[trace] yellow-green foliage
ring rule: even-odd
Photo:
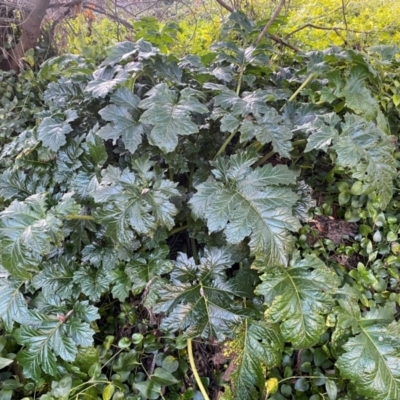
[[[79,14],[74,19],[70,19],[62,25],[59,35],[59,43],[63,53],[82,54],[86,57],[93,59],[104,51],[105,48],[117,42],[125,40],[128,34],[127,30],[122,24],[117,24],[113,21],[107,18],[100,17],[93,21],[88,21],[83,14]]]
[[[309,23],[319,26],[330,28],[336,27],[344,29],[339,31],[317,29],[308,27],[296,33],[289,38],[290,43],[295,43],[306,49],[323,49],[333,44],[341,46],[347,44],[358,48],[378,44],[400,44],[400,1],[396,0],[342,0],[321,0],[291,0],[286,11],[287,19],[287,24],[284,28],[285,35]],[[343,14],[343,3],[345,16]],[[346,30],[346,22],[348,30]]]
[[[272,32],[287,39],[291,43],[305,50],[314,49],[323,49],[333,45],[361,48],[379,44],[400,44],[400,0],[288,0],[284,9],[271,28]],[[180,57],[188,53],[202,55],[207,53],[211,44],[218,41],[220,29],[229,14],[225,9],[221,8],[215,0],[197,0],[188,8],[181,8],[172,16],[166,17],[169,22],[174,21],[176,28],[153,17],[146,18],[144,22],[136,21],[129,21],[135,27],[132,31],[105,17],[97,16],[96,20],[88,21],[83,13],[63,24],[57,46],[60,52],[82,54],[93,59],[107,47],[118,41],[143,38],[158,46],[163,53],[172,52]],[[270,0],[238,0],[236,6],[247,14],[252,19],[266,23],[278,2]],[[320,29],[313,27],[303,27],[307,24],[329,29]]]
[[[179,24],[181,31],[177,35],[177,40],[172,50],[181,55],[190,53],[195,54],[202,55],[208,52],[211,45],[217,41],[221,24],[221,19],[215,16],[209,20],[183,21]]]

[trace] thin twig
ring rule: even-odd
[[[90,5],[83,5],[84,8],[104,15],[123,25],[127,28],[129,29],[133,29],[133,25],[126,21],[113,14],[108,12],[101,7],[97,6],[93,4],[88,4]]]
[[[256,43],[255,41],[255,46],[259,45],[258,44],[264,36],[268,31],[274,21],[278,16],[285,4],[285,0],[281,0],[278,6],[273,13],[270,19],[261,32],[257,38]]]
[[[269,36],[272,40],[293,50],[298,53],[302,52],[302,50],[296,46],[293,45],[289,43],[284,39],[274,35],[270,33]]]
[[[231,12],[231,13],[235,11],[236,10],[222,0],[216,0],[222,7],[226,9],[230,12]]]
[[[308,23],[296,29],[285,36],[285,39],[287,39],[291,36],[300,31],[308,27],[321,30],[325,30],[329,31],[330,30],[334,31],[340,36],[338,32],[341,31],[347,31],[352,33],[369,34],[374,33],[374,31],[366,31],[350,30],[346,28],[334,27],[326,27],[317,25],[310,23]]]
[[[342,13],[345,26],[345,29],[348,30],[348,27],[346,15],[346,9],[345,0],[342,0]]]
[[[82,0],[73,0],[73,1],[66,3],[50,3],[48,6],[48,8],[67,7],[69,7],[83,3],[82,2]]]

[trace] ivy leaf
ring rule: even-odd
[[[270,369],[280,364],[284,347],[284,341],[277,325],[262,322],[246,321],[243,328],[233,342],[228,342],[227,351],[234,359],[230,362],[237,366],[231,377],[234,399],[241,400],[241,399],[258,400],[265,387],[265,368]]]
[[[161,393],[161,386],[155,382],[156,381],[150,379],[142,382],[138,382],[134,384],[135,389],[137,389],[143,397],[147,399],[154,400],[159,398]]]
[[[327,329],[325,322],[325,315],[329,313],[333,304],[333,295],[336,291],[339,283],[337,275],[331,271],[315,256],[308,256],[304,259],[300,259],[296,254],[287,268],[280,266],[271,266],[265,257],[260,257],[256,262],[255,267],[265,273],[261,277],[262,282],[256,289],[256,294],[264,296],[265,303],[268,307],[268,318],[275,323],[281,323],[281,331],[285,341],[291,342],[295,348],[305,348],[313,346]]]
[[[181,135],[190,135],[198,132],[198,127],[191,119],[191,113],[197,113],[204,114],[209,112],[208,108],[204,105],[200,103],[196,96],[199,96],[197,92],[188,88],[182,90],[178,96],[177,92],[168,89],[167,84],[159,84],[153,88],[146,94],[148,98],[139,103],[139,107],[146,110],[142,115],[140,119],[141,122],[153,125],[149,138],[150,144],[158,147],[165,153],[169,153],[175,149],[178,143],[178,137]]]
[[[233,327],[240,322],[245,314],[239,303],[235,304],[235,294],[234,287],[226,277],[225,271],[233,263],[227,250],[221,249],[206,250],[200,261],[200,266],[195,263],[193,258],[188,259],[185,254],[180,252],[171,275],[171,283],[164,286],[159,292],[161,301],[154,308],[154,312],[163,312],[167,314],[162,323],[162,329],[169,331],[183,330],[186,337],[195,337],[199,336],[205,338],[214,337],[221,341],[233,335]]]
[[[285,175],[284,182],[295,182],[296,175],[288,169],[274,168],[267,166],[253,170],[251,166],[258,159],[250,153],[245,152],[231,156],[229,160],[221,158],[211,164],[215,167],[212,174],[216,177],[196,187],[197,192],[189,202],[195,218],[206,219],[208,228],[211,233],[223,230],[229,244],[238,244],[247,237],[250,237],[249,245],[252,253],[265,252],[269,264],[286,264],[288,254],[292,246],[292,239],[287,231],[296,231],[300,226],[298,219],[293,216],[293,207],[297,200],[297,196],[292,188],[285,185],[278,186],[276,174]]]
[[[337,360],[336,365],[343,377],[351,380],[356,386],[357,392],[369,398],[373,398],[377,400],[386,400],[395,399],[400,397],[400,374],[398,366],[400,362],[400,325],[397,321],[390,322],[394,319],[395,307],[390,310],[386,307],[368,312],[363,317],[359,316],[358,318],[350,317],[353,321],[356,327],[356,335],[348,340],[343,346],[344,352]],[[340,311],[340,313],[346,313],[345,309]]]
[[[160,385],[167,386],[179,383],[179,379],[178,381],[170,372],[163,368],[156,368],[153,375],[152,374],[151,379],[155,382]]]

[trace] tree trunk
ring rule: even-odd
[[[30,0],[24,7],[22,11],[23,21],[21,24],[22,34],[20,39],[16,46],[11,50],[9,51],[8,68],[5,69],[14,69],[17,73],[20,69],[22,58],[27,50],[35,47],[39,38],[41,29],[41,24],[51,0]]]

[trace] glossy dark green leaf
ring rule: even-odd
[[[178,257],[171,275],[171,283],[163,287],[160,291],[160,301],[155,308],[155,312],[165,312],[167,316],[162,323],[162,328],[168,331],[182,330],[188,338],[199,336],[206,338],[212,336],[222,341],[226,337],[230,337],[233,333],[232,329],[242,320],[245,313],[240,304],[235,304],[235,295],[234,288],[226,276],[225,270],[232,265],[231,257],[228,251],[224,249],[212,249],[205,252],[198,266],[192,258],[188,259],[182,252]]]
[[[129,263],[125,271],[131,282],[131,291],[136,295],[141,293],[145,288],[150,289],[150,284],[157,278],[170,272],[173,268],[173,263],[168,259],[169,249],[165,247],[160,247],[149,254],[144,254],[143,257],[138,257]]]
[[[344,353],[338,358],[336,365],[344,377],[350,379],[356,386],[357,392],[369,398],[380,400],[394,399],[400,397],[400,374],[398,366],[400,361],[400,324],[394,320],[394,308],[389,306],[385,308],[372,310],[361,317],[360,312],[350,314],[349,309],[340,309],[339,320],[342,326],[347,320],[347,327],[351,322],[355,335],[348,340],[343,347]]]
[[[66,143],[66,135],[73,130],[70,124],[68,119],[64,120],[57,119],[50,117],[45,117],[41,123],[38,128],[38,138],[42,141],[44,146],[49,148],[54,151],[57,151],[62,146]]]
[[[140,116],[140,112],[136,107],[140,100],[140,98],[134,95],[125,88],[121,88],[115,92],[111,98],[113,102],[98,112],[102,118],[110,123],[98,130],[96,134],[105,140],[111,139],[115,142],[121,137],[126,148],[133,154],[142,141],[142,136],[144,132],[144,127],[142,123],[138,122]]]
[[[291,141],[293,134],[291,130],[291,126],[278,113],[275,109],[271,108],[265,110],[263,108],[263,116],[257,118],[255,122],[246,119],[242,124],[240,129],[241,133],[241,141],[246,141],[252,139],[254,136],[261,144],[271,143],[273,147],[273,150],[283,157],[290,158],[290,152],[292,149],[292,145]]]
[[[179,383],[179,380],[174,377],[170,372],[163,368],[156,368],[151,378],[153,381],[162,386],[167,386]]]
[[[95,97],[99,97],[103,98],[110,92],[118,85],[126,81],[129,75],[119,66],[115,67],[109,66],[99,67],[93,74],[93,78],[86,87],[84,91],[89,92]]]
[[[152,233],[155,229],[163,227],[171,228],[174,224],[173,216],[177,213],[177,209],[170,201],[171,197],[178,195],[175,183],[163,178],[162,174],[152,170],[154,163],[143,158],[135,161],[133,168],[137,174],[126,169],[122,171],[114,167],[108,167],[104,172],[100,187],[92,193],[94,199],[97,203],[102,204],[102,208],[98,211],[98,220],[106,225],[108,234],[115,242],[134,244],[135,233],[144,235]]]
[[[276,169],[268,166],[252,170],[251,165],[258,159],[249,153],[239,153],[228,159],[220,159],[213,163],[214,168],[213,173],[215,178],[208,181],[196,187],[197,192],[190,201],[191,206],[195,217],[205,219],[210,232],[224,231],[228,243],[235,244],[239,243],[247,237],[250,237],[250,246],[252,253],[265,252],[269,264],[287,264],[287,255],[292,245],[292,241],[289,231],[296,231],[299,227],[299,221],[293,216],[293,207],[298,199],[292,188],[282,183],[295,183],[296,175],[288,169],[280,166]],[[283,175],[284,180],[279,183],[277,177]]]
[[[295,348],[307,348],[315,344],[327,329],[325,321],[326,316],[331,310],[334,303],[333,298],[339,283],[339,279],[337,275],[326,267],[323,262],[314,256],[307,256],[304,260],[295,255],[288,268],[271,266],[263,256],[256,261],[255,267],[264,273],[261,277],[263,282],[256,289],[256,293],[263,296],[268,309],[268,318],[274,322],[281,324],[281,331],[285,341],[290,341]]]
[[[265,381],[265,376],[264,367],[270,369],[280,364],[284,345],[284,341],[280,333],[278,326],[271,323],[246,321],[233,343],[230,347],[235,351],[234,358],[235,370],[231,377],[233,388],[233,398],[238,400],[245,398],[251,400],[255,400],[259,399],[259,392],[264,393]]]
[[[161,385],[157,384],[155,381],[151,380],[146,380],[146,381],[135,383],[134,386],[140,393],[140,394],[146,399],[154,400],[159,398],[160,397],[161,389]]]
[[[140,118],[141,122],[152,125],[153,127],[149,136],[149,142],[153,145],[161,149],[164,153],[168,153],[174,150],[178,143],[179,136],[184,136],[193,134],[198,132],[198,128],[191,118],[191,113],[197,113],[204,114],[209,112],[208,108],[197,100],[199,93],[188,88],[181,91],[179,95],[175,92],[171,90],[164,84],[160,84],[151,89],[146,95],[148,98],[139,103],[139,108],[146,110]]]
[[[3,278],[0,285],[0,317],[3,322],[8,329],[12,329],[14,322],[18,322],[22,323],[26,319],[28,318],[28,311],[26,302],[21,290],[22,285],[24,284],[24,280],[19,280],[11,279],[7,280]]]

